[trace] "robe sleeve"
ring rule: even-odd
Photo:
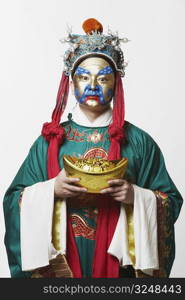
[[[33,185],[33,184],[47,180],[47,168],[46,164],[47,150],[48,144],[41,135],[35,142],[31,148],[25,160],[19,170],[13,181],[7,191],[5,195],[3,204],[5,221],[5,244],[7,252],[9,265],[12,278],[13,277],[31,277],[31,272],[22,272],[21,262],[20,239],[20,211],[19,202],[21,198],[21,193],[24,189],[26,187]]]
[[[139,164],[137,180],[136,184],[141,187],[146,188],[151,190],[156,193],[157,209],[158,237],[159,270],[153,273],[155,277],[169,277],[172,266],[175,256],[174,224],[177,219],[183,202],[182,197],[169,175],[166,168],[164,158],[159,147],[151,137],[147,133],[143,132],[138,140],[139,158],[140,163]]]

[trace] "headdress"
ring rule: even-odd
[[[94,54],[95,55],[102,56],[109,60],[113,65],[116,71],[120,72],[121,76],[124,76],[126,63],[124,61],[124,57],[123,52],[120,46],[120,42],[128,42],[128,38],[119,38],[118,34],[113,33],[109,30],[108,34],[103,34],[103,26],[97,20],[93,19],[88,19],[82,24],[83,28],[87,35],[81,35],[73,34],[69,31],[67,38],[61,40],[62,43],[68,43],[69,47],[64,55],[64,71],[67,76],[69,76],[79,62],[90,56]]]

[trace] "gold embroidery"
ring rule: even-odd
[[[72,278],[73,276],[73,274],[67,262],[65,255],[63,255],[59,254],[57,257],[51,260],[50,261],[48,266],[36,269],[33,273],[31,277],[32,278]]]
[[[126,204],[125,207],[126,214],[127,216],[128,232],[128,238],[129,252],[130,256],[133,266],[135,266],[135,249],[134,232],[133,215],[133,206],[131,205]]]
[[[54,205],[53,215],[52,230],[52,242],[56,250],[61,250],[61,243],[60,236],[61,216],[61,212],[62,200],[60,199],[56,199]]]

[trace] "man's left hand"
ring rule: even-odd
[[[127,181],[123,179],[114,179],[116,180],[112,180],[108,181],[109,185],[109,187],[101,191],[101,194],[107,194],[113,197],[114,200],[128,204],[133,204],[134,202],[134,189],[132,184]]]

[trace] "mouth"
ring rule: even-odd
[[[90,101],[88,100],[93,100],[99,102],[99,97],[97,96],[88,96],[85,98],[85,102]]]

